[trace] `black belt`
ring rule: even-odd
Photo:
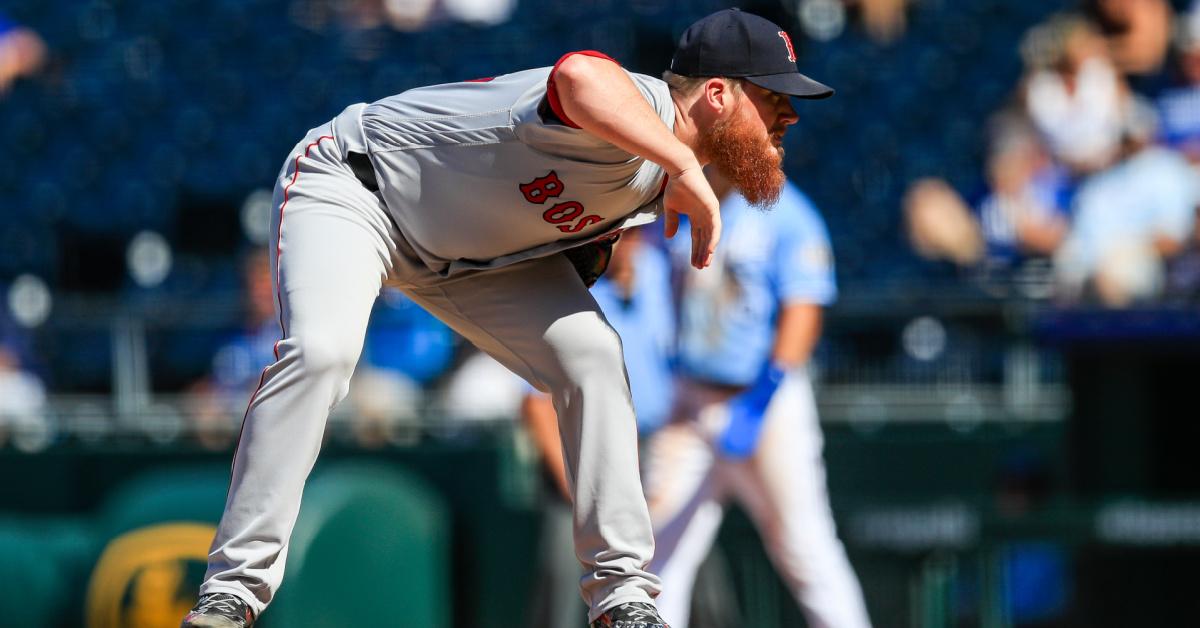
[[[379,188],[375,172],[368,155],[363,153],[353,152],[348,152],[345,161],[350,167],[355,176],[365,188],[372,192],[378,192]]]

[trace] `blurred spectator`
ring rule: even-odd
[[[20,78],[32,76],[43,66],[46,56],[46,46],[42,39],[34,31],[16,24],[0,14],[0,95],[6,93],[14,81]]]
[[[1117,68],[1123,73],[1135,75],[1148,75],[1158,72],[1163,65],[1171,42],[1173,10],[1168,0],[1087,0],[1088,13],[1097,21],[1102,31],[1108,38],[1109,49]]]
[[[331,4],[334,12],[343,28],[354,30],[368,30],[378,28],[384,25],[386,16],[385,3],[380,0],[334,0]]]
[[[985,176],[990,190],[979,205],[979,213],[989,260],[998,265],[1012,265],[1025,256],[1049,257],[1056,251],[1065,235],[1068,219],[1064,200],[1066,184],[1062,173],[1053,163],[1026,119],[1006,114],[997,118],[993,126]]]
[[[1192,233],[1179,254],[1168,260],[1165,293],[1166,300],[1171,303],[1195,305],[1200,299],[1200,205],[1198,205],[1193,218]]]
[[[382,0],[382,6],[389,24],[397,30],[404,32],[410,32],[419,30],[424,27],[429,20],[435,7],[436,0]]]
[[[38,451],[49,443],[50,432],[46,414],[46,392],[42,381],[32,373],[22,369],[19,353],[7,342],[0,338],[0,446],[11,438],[14,446],[23,451]]]
[[[909,189],[903,202],[908,237],[915,251],[921,256],[930,260],[948,260],[960,266],[974,265],[983,258],[984,247],[979,222],[972,214],[960,195],[944,180],[933,178],[917,180]]]
[[[1161,118],[1161,136],[1164,142],[1185,154],[1193,164],[1200,166],[1200,2],[1196,2],[1187,17],[1182,21],[1179,38],[1177,68],[1178,83],[1159,95],[1158,107]]]
[[[878,43],[883,44],[891,43],[902,36],[906,27],[906,16],[905,11],[908,0],[846,0],[847,4],[858,9],[863,26],[870,37]]]
[[[373,311],[364,346],[364,359],[374,368],[393,372],[421,386],[425,386],[443,374],[449,366],[455,350],[455,335],[445,324],[427,312],[398,290],[384,287]]]
[[[347,422],[351,437],[356,445],[373,449],[400,442],[402,433],[401,426],[413,425],[418,421],[422,408],[423,390],[416,382],[399,372],[375,367],[362,360],[352,377],[346,402],[329,417],[332,424],[340,420]]]
[[[446,21],[455,21],[480,26],[493,26],[508,21],[516,7],[516,0],[293,0],[287,9],[293,22],[302,27],[315,31],[325,31],[331,23],[335,23],[342,34],[349,36],[352,50],[363,61],[369,60],[382,51],[382,47],[371,45],[369,34],[386,26],[402,32],[416,32]]]
[[[352,379],[347,401],[339,415],[349,415],[351,431],[358,445],[366,447],[378,447],[397,440],[401,424],[416,422],[422,408],[424,388],[443,375],[450,365],[454,351],[454,334],[448,327],[397,290],[384,288],[376,304],[365,340],[363,356]]]
[[[451,19],[478,26],[493,26],[507,21],[512,14],[516,7],[516,0],[441,0],[442,8]]]
[[[447,418],[478,421],[516,418],[526,389],[525,382],[489,355],[470,348],[469,355],[449,376],[440,396],[440,408]]]
[[[1053,255],[1065,236],[1068,223],[1065,176],[1053,163],[1028,120],[1017,114],[1005,113],[993,119],[986,171],[987,189],[972,211],[965,200],[945,182],[933,179],[918,181],[905,197],[904,205],[910,239],[919,254],[929,259],[947,259],[961,266],[981,264],[990,279],[999,271],[1006,280],[1014,271],[1026,269],[1030,261],[1043,262]]]
[[[1110,163],[1119,148],[1122,118],[1128,95],[1128,88],[1114,65],[1103,36],[1088,20],[1076,15],[1059,15],[1030,30],[1021,46],[1028,74],[1024,88],[1024,104],[1032,121],[1045,140],[1053,156],[1076,172],[1090,173]]]
[[[1164,283],[1163,261],[1181,252],[1192,234],[1196,207],[1200,200],[1200,189],[1195,172],[1179,153],[1151,143],[1157,131],[1155,113],[1149,105],[1141,104],[1131,109],[1126,121],[1121,160],[1109,169],[1090,178],[1082,184],[1075,199],[1073,225],[1055,260],[1056,273],[1067,299],[1097,300],[1108,307],[1122,307],[1160,297]]]
[[[324,31],[334,24],[342,31],[364,31],[376,29],[384,25],[387,17],[386,3],[379,0],[292,0],[288,6],[288,13],[292,22],[305,29],[316,31]],[[433,0],[427,0],[426,4],[432,4]],[[415,5],[420,3],[410,2]]]

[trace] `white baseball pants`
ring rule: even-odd
[[[686,380],[679,380],[678,401],[673,421],[650,437],[645,458],[646,492],[655,529],[656,548],[651,570],[662,578],[663,592],[656,602],[664,619],[674,628],[687,628],[695,573],[709,551],[722,521],[726,499],[735,499],[747,510],[766,546],[773,563],[814,628],[868,628],[870,624],[859,584],[838,538],[828,500],[822,454],[823,444],[810,382],[803,368],[788,374],[769,404],[757,451],[743,462],[720,458],[713,445],[729,417],[724,404],[731,393]]]
[[[272,257],[282,338],[276,345],[276,361],[264,370],[259,388],[250,400],[234,459],[230,489],[211,552],[202,593],[226,592],[246,600],[257,614],[268,605],[280,584],[304,485],[319,452],[329,412],[347,393],[349,380],[359,358],[372,305],[384,284],[395,286],[483,350],[540,389],[551,392],[558,415],[567,470],[574,493],[574,534],[576,554],[586,569],[580,587],[593,617],[622,602],[651,600],[659,591],[658,579],[645,569],[653,550],[652,530],[640,482],[636,425],[619,339],[567,259],[560,254],[447,281],[423,266],[390,218],[382,200],[359,182],[344,161],[346,150],[359,150],[353,132],[336,121],[311,131],[296,147],[281,172],[275,188]]]

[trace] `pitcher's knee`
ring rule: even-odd
[[[546,337],[557,357],[565,384],[579,383],[586,379],[594,378],[603,374],[611,374],[624,379],[624,361],[621,341],[615,330],[596,314],[578,315],[579,320],[565,319],[559,323],[570,323],[551,327]]]
[[[339,378],[348,380],[353,373],[361,350],[361,343],[352,342],[338,334],[319,332],[309,332],[296,335],[291,339],[298,350],[297,358],[306,375],[313,376],[332,375]]]

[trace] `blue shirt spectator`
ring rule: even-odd
[[[217,391],[224,394],[241,395],[256,388],[264,368],[275,361],[274,348],[280,337],[279,323],[275,320],[266,318],[255,328],[237,332],[230,335],[213,356],[211,373],[212,379]]]
[[[789,181],[776,204],[768,210],[757,209],[736,193],[724,198],[721,207],[724,236],[711,268],[687,273],[680,305],[679,369],[684,375],[717,384],[746,385],[753,381],[771,355],[776,326],[776,318],[782,304],[798,301],[828,306],[837,296],[832,254],[826,227],[812,203]],[[686,268],[691,244],[686,237],[677,237],[670,246],[680,269]]]
[[[1056,260],[1056,271],[1066,286],[1076,288],[1089,281],[1100,280],[1101,299],[1111,305],[1121,305],[1129,301],[1156,296],[1160,289],[1161,271],[1159,257],[1165,242],[1178,246],[1186,242],[1191,233],[1195,209],[1200,199],[1200,189],[1195,172],[1181,155],[1165,148],[1154,146],[1145,148],[1109,169],[1088,179],[1080,188],[1075,200],[1074,225]]]
[[[1180,40],[1177,62],[1179,85],[1161,92],[1157,100],[1158,113],[1161,120],[1161,138],[1164,143],[1185,153],[1194,162],[1200,162],[1200,2],[1195,2],[1188,14],[1181,19]]]
[[[673,404],[671,360],[675,337],[675,317],[671,297],[669,264],[663,253],[654,246],[634,240],[630,242],[623,241],[616,246],[637,246],[633,256],[633,289],[628,298],[612,276],[605,275],[590,290],[610,323],[620,335],[640,434],[645,435],[661,426],[666,420]]]
[[[989,190],[977,204],[980,225],[986,248],[986,256],[991,263],[1006,266],[1018,265],[1031,252],[1025,239],[1029,235],[1025,230],[1031,226],[1064,225],[1069,221],[1070,189],[1063,172],[1059,169],[1050,167],[1033,174],[1027,182],[1018,189],[1006,194],[996,190]]]
[[[397,290],[385,289],[376,304],[365,341],[364,358],[371,366],[399,373],[419,384],[427,384],[443,374],[449,366],[454,354],[454,335],[446,325],[417,305]]]
[[[1178,149],[1183,149],[1200,143],[1200,84],[1176,87],[1166,90],[1159,97],[1158,108],[1162,123],[1162,140],[1168,145]]]

